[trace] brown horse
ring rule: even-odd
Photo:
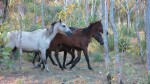
[[[81,30],[74,31],[72,35],[71,37],[70,35],[70,37],[60,33],[57,34],[52,42],[54,41],[55,43],[51,45],[47,51],[47,55],[49,53],[51,53],[51,51],[55,51],[55,56],[57,61],[60,68],[63,69],[62,65],[61,65],[59,60],[58,57],[58,52],[59,52],[61,47],[58,47],[58,45],[66,46],[65,47],[69,50],[67,51],[71,51],[71,49],[75,50],[73,49],[77,50],[78,54],[78,56],[74,61],[71,67],[69,68],[72,69],[77,63],[78,62],[79,62],[81,56],[81,52],[82,50],[84,54],[88,65],[88,67],[91,71],[92,69],[90,65],[88,55],[87,48],[89,43],[96,32],[100,32],[103,33],[103,27],[101,23],[101,21],[98,21],[94,23],[91,23],[88,27]]]

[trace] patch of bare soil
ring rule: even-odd
[[[105,63],[103,62],[94,62],[92,56],[89,56],[91,65],[94,70],[92,71],[88,70],[87,65],[87,64],[84,57],[82,57],[79,63],[71,70],[63,70],[63,71],[56,66],[52,65],[50,61],[48,61],[50,71],[49,72],[43,71],[42,72],[40,68],[34,69],[32,63],[28,62],[23,62],[22,69],[23,67],[22,71],[19,71],[19,70],[16,72],[9,70],[7,70],[2,73],[0,73],[0,84],[107,84],[106,78],[106,74]],[[124,84],[147,84],[147,74],[145,64],[135,64],[134,62],[135,60],[130,58],[129,56],[124,56],[123,59],[123,72],[122,70],[123,76],[123,80]],[[113,74],[112,77],[112,84],[116,84],[116,78]],[[111,66],[112,74],[113,72],[113,66]],[[59,59],[62,60],[62,58]],[[67,59],[70,60],[70,58]],[[19,67],[16,68],[19,69]],[[69,67],[68,65],[67,67]]]

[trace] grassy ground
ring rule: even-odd
[[[93,56],[89,56],[91,65],[94,70],[95,71],[91,71],[87,69],[87,65],[84,57],[82,57],[80,61],[76,66],[76,67],[71,70],[65,70],[63,71],[58,68],[58,66],[53,66],[50,61],[48,61],[50,72],[43,71],[42,72],[40,68],[36,69],[33,69],[33,66],[31,62],[24,61],[22,67],[23,67],[22,71],[14,72],[10,70],[6,70],[1,73],[0,74],[0,84],[107,84],[106,78],[106,74],[105,63],[103,62],[94,62],[94,60]],[[140,59],[134,58],[126,54],[125,54],[123,58],[123,72],[122,70],[123,76],[123,80],[124,84],[147,84],[148,79],[147,78],[147,73],[145,64],[141,64],[140,61]],[[113,74],[112,77],[112,84],[116,84],[116,78]],[[112,65],[111,67],[112,73],[113,71],[113,63],[110,64]],[[60,59],[62,59],[61,56]],[[17,69],[19,69],[18,67]],[[69,61],[69,58],[68,59]]]

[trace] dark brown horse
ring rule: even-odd
[[[103,33],[103,27],[101,23],[101,21],[96,21],[98,22],[92,23],[86,28],[79,30],[74,31],[72,35],[71,37],[70,35],[70,37],[60,33],[57,34],[52,42],[52,44],[54,40],[54,44],[51,45],[47,51],[47,55],[49,53],[51,53],[51,51],[55,51],[55,56],[60,68],[63,69],[63,68],[58,58],[58,52],[61,51],[62,47],[59,46],[63,46],[64,49],[64,45],[67,50],[68,48],[67,52],[73,50],[71,49],[75,50],[73,49],[77,50],[78,54],[78,56],[74,61],[71,67],[69,68],[72,69],[77,63],[78,62],[79,62],[81,56],[81,52],[82,50],[84,54],[88,65],[88,67],[91,71],[92,69],[89,62],[88,54],[87,49],[88,45],[91,40],[91,39],[95,34],[95,33],[99,32]]]

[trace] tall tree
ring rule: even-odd
[[[3,1],[1,0],[0,3],[0,25],[2,25],[3,21],[3,17],[2,19],[3,15],[3,11],[4,11],[3,5]]]
[[[44,15],[44,6],[45,0],[42,0],[41,7],[42,19],[42,27],[45,28]]]
[[[136,24],[135,28],[136,26],[135,30],[136,28],[136,33],[138,41],[138,43],[140,50],[140,55],[142,63],[144,63],[143,55],[141,43],[139,32],[139,28],[138,30],[139,24],[139,13],[138,0],[136,0]]]
[[[114,0],[110,0],[110,22],[114,35],[114,45],[115,55],[116,69],[117,81],[118,83],[116,84],[122,84],[122,76],[121,72],[122,68],[121,66],[122,62],[121,64],[122,60],[120,63],[119,54],[118,56],[119,51],[118,46],[118,33],[114,18]]]
[[[102,22],[103,26],[104,40],[104,45],[105,55],[105,59],[107,74],[107,79],[109,84],[111,84],[111,75],[109,69],[109,61],[110,63],[109,54],[108,44],[107,37],[108,23],[108,11],[107,4],[107,0],[102,0],[102,10],[103,8],[102,13]]]
[[[89,14],[88,7],[88,0],[85,0],[85,24],[88,25],[89,24],[88,20],[89,16],[88,12]]]
[[[22,21],[24,20],[24,16],[25,16],[26,9],[25,5],[21,4],[18,5],[18,10],[20,17],[18,19],[20,23],[20,44],[19,48],[20,56],[20,62],[19,65],[21,71],[22,69],[22,33],[23,25]]]
[[[150,12],[150,0],[147,0],[146,3],[146,18],[145,22],[146,30],[146,47],[147,59],[147,63],[148,74],[149,76],[147,77],[150,78],[150,42],[149,44],[150,40],[150,22],[149,24],[150,20],[150,16],[149,18]],[[150,81],[148,81],[148,84],[150,84]],[[150,79],[147,79],[149,80],[150,80]]]

